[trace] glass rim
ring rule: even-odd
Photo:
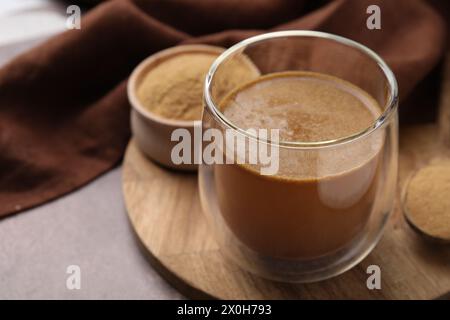
[[[384,110],[378,118],[374,120],[372,124],[364,129],[351,135],[330,140],[306,142],[304,141],[284,141],[274,142],[269,139],[262,141],[266,143],[283,147],[300,149],[303,148],[309,148],[331,146],[342,144],[361,138],[368,135],[382,126],[397,109],[398,101],[398,86],[397,81],[392,71],[387,64],[377,53],[365,46],[353,40],[340,36],[325,32],[305,30],[288,30],[266,33],[251,37],[241,41],[229,48],[216,58],[212,64],[206,76],[204,84],[204,98],[205,104],[216,120],[217,120],[227,127],[236,131],[252,139],[261,140],[261,139],[245,130],[233,124],[219,109],[212,98],[211,85],[215,74],[219,66],[233,54],[241,50],[249,45],[271,39],[287,37],[305,37],[326,39],[331,40],[356,49],[375,61],[383,73],[388,84],[389,93]]]

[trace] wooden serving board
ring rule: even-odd
[[[429,299],[438,297],[450,291],[450,247],[427,243],[412,231],[405,221],[398,205],[380,242],[373,252],[357,266],[345,273],[332,279],[310,284],[288,284],[269,281],[247,273],[223,258],[202,212],[197,187],[197,174],[181,173],[167,170],[148,160],[138,149],[135,143],[131,140],[126,153],[123,168],[123,190],[126,205],[131,224],[155,268],[186,296],[194,298],[210,297],[224,299],[361,299],[369,298],[400,299],[406,298]],[[432,148],[436,131],[433,126],[412,129],[402,133],[401,163],[399,192],[407,175],[422,161]],[[373,264],[380,266],[382,278],[382,290],[369,290],[366,286],[366,267]],[[422,147],[419,151],[417,141]]]
[[[246,299],[434,299],[450,292],[450,247],[428,242],[415,233],[406,223],[401,210],[400,199],[403,188],[409,176],[417,169],[430,162],[438,162],[450,156],[442,145],[438,136],[450,134],[450,122],[445,120],[440,126],[433,124],[403,128],[400,135],[399,178],[396,207],[379,244],[359,265],[337,277],[316,283],[304,284],[290,284],[268,281],[248,273],[223,258],[201,209],[197,186],[197,175],[170,171],[151,162],[138,150],[136,144],[131,141],[126,152],[123,167],[123,192],[131,225],[154,267],[172,284],[188,297],[196,298]],[[369,290],[366,285],[368,266],[374,264],[381,268],[381,290]],[[444,88],[445,94],[441,104],[441,113],[450,120],[450,63],[448,63]]]

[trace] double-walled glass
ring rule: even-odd
[[[243,41],[224,52],[213,64],[206,79],[204,93],[205,108],[202,121],[203,132],[213,128],[222,132],[230,131],[245,139],[277,148],[279,157],[278,172],[273,176],[261,175],[262,164],[245,165],[236,163],[224,164],[208,162],[201,165],[199,171],[199,186],[203,210],[213,226],[216,238],[224,255],[248,271],[270,279],[293,282],[309,282],[327,278],[342,273],[358,263],[373,249],[380,237],[394,204],[397,174],[398,143],[397,86],[393,73],[379,56],[365,46],[345,38],[325,33],[310,31],[281,31],[257,36]],[[256,136],[234,125],[220,110],[220,102],[227,93],[222,92],[221,85],[234,76],[231,67],[240,61],[251,62],[262,75],[285,71],[307,71],[330,75],[347,81],[371,95],[381,107],[381,114],[369,127],[355,134],[329,141],[274,141]],[[217,149],[226,158],[226,143]],[[203,150],[209,145],[203,140]]]

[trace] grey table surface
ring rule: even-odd
[[[121,191],[121,167],[109,172],[77,191],[34,209],[0,220],[0,299],[181,299],[184,297],[163,280],[149,264],[139,247],[128,220]],[[5,63],[21,52],[39,43],[51,33],[63,31],[57,19],[52,20],[57,24],[53,26],[46,25],[45,34],[36,33],[33,39],[22,39],[9,44],[2,41],[6,33],[19,30],[26,18],[20,19],[4,19],[0,17],[0,65]],[[77,290],[67,289],[66,282],[68,277],[67,268],[72,264],[80,267],[81,288]],[[25,3],[2,0],[0,4],[0,16],[3,4],[9,10],[17,3]],[[33,5],[48,5],[52,1],[40,0],[26,0]],[[15,21],[21,21],[19,27],[14,25]],[[38,12],[42,15],[42,7]]]

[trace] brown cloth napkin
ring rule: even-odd
[[[147,56],[159,50],[182,43],[190,42],[229,46],[247,37],[269,30],[292,29],[312,29],[335,33],[358,41],[377,51],[393,69],[400,83],[401,97],[406,97],[437,64],[443,53],[446,27],[441,17],[426,2],[407,0],[341,0],[329,2],[324,1],[280,0],[172,0],[115,0],[99,5],[82,19],[81,30],[71,30],[55,37],[44,44],[20,56],[0,70],[0,216],[24,210],[76,189],[114,166],[120,161],[130,136],[129,123],[129,106],[125,91],[127,78],[134,67]],[[377,4],[381,7],[382,30],[366,29],[367,6]]]

